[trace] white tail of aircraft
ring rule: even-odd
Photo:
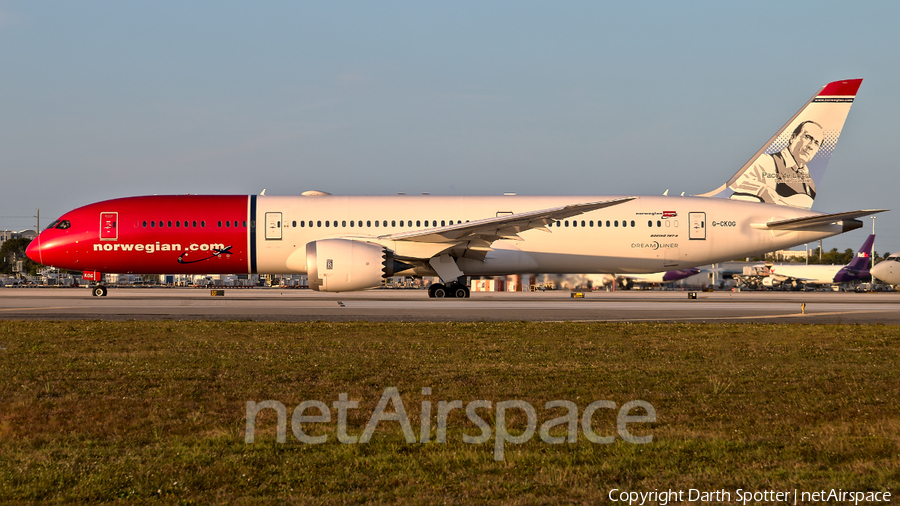
[[[726,198],[783,205],[806,209],[810,209],[815,198],[817,185],[821,180],[834,149],[862,79],[834,81],[820,89],[726,184],[701,196]]]

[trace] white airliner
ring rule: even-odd
[[[813,96],[728,182],[710,193],[691,197],[618,195],[614,196],[340,196],[311,191],[298,196],[207,196],[199,195],[127,197],[91,204],[64,214],[30,244],[27,256],[42,264],[85,271],[87,278],[99,278],[99,272],[191,274],[233,273],[307,273],[311,289],[333,293],[379,287],[384,277],[438,275],[443,282],[430,287],[430,297],[468,297],[464,276],[489,276],[522,273],[649,273],[680,269],[760,254],[814,241],[861,227],[860,218],[882,210],[865,210],[826,214],[810,210],[818,185],[862,80],[832,81]],[[94,296],[107,294],[102,283],[94,288]]]
[[[829,285],[842,283],[870,277],[868,266],[871,257],[875,234],[868,236],[852,261],[846,265],[816,265],[794,264],[777,264],[769,267],[769,274],[762,279],[763,286],[775,286],[784,283],[811,285]]]
[[[900,253],[896,253],[872,267],[870,270],[871,275],[888,284],[895,285],[900,285]]]
[[[636,285],[650,285],[667,283],[681,280],[699,273],[703,270],[697,268],[686,268],[660,272],[641,274],[614,274],[588,275],[588,278],[594,287],[602,287],[610,285],[614,283],[626,289],[630,289]]]

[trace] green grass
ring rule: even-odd
[[[609,489],[644,491],[697,488],[703,490],[900,490],[900,328],[887,326],[838,326],[727,324],[426,323],[84,322],[0,322],[0,501],[64,501],[318,503],[368,502],[545,504],[606,502]],[[414,432],[419,435],[421,401],[432,401],[431,436],[434,440],[438,401],[525,400],[537,409],[538,425],[564,412],[544,409],[545,402],[558,399],[576,402],[580,413],[593,400],[611,400],[619,406],[636,398],[650,402],[657,410],[657,422],[632,426],[636,435],[654,435],[650,444],[591,444],[580,431],[575,444],[549,445],[536,436],[523,445],[506,444],[504,461],[493,459],[493,440],[479,445],[463,444],[461,435],[480,431],[459,409],[449,417],[447,443],[407,444],[397,422],[382,422],[369,444],[343,445],[335,440],[336,410],[330,423],[303,426],[309,434],[330,436],[324,445],[301,444],[291,434],[290,415],[300,401],[321,400],[330,406],[345,391],[360,407],[349,411],[349,434],[360,435],[386,386],[398,388]],[[287,443],[275,443],[276,422],[273,410],[262,411],[256,421],[256,443],[244,444],[246,401],[280,400],[288,410]],[[615,435],[615,412],[599,409],[594,419],[598,434]],[[518,434],[526,423],[521,411],[511,410],[507,422]],[[478,412],[493,426],[489,411]]]

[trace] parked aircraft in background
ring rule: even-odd
[[[871,275],[880,280],[888,284],[895,285],[900,285],[900,253],[895,253],[886,259],[872,267],[870,270]]]
[[[762,279],[762,285],[768,287],[777,286],[784,283],[789,283],[795,286],[800,284],[807,285],[832,285],[870,277],[869,267],[875,235],[868,236],[852,261],[847,265],[816,265],[794,264],[777,264],[768,268],[768,275]]]
[[[700,273],[702,269],[696,268],[687,268],[647,274],[622,274],[616,276],[617,280],[624,288],[629,289],[636,285],[640,286],[643,285],[662,284],[681,280]]]
[[[860,79],[831,82],[816,93],[729,181],[713,192],[695,197],[651,196],[337,196],[317,191],[295,196],[146,196],[122,198],[91,204],[66,213],[44,230],[30,245],[26,254],[38,263],[81,271],[96,279],[100,272],[190,274],[239,273],[307,273],[311,289],[330,292],[361,290],[381,285],[383,278],[396,275],[439,276],[442,281],[428,290],[431,297],[468,297],[463,276],[493,276],[527,272],[550,273],[647,273],[688,268],[795,246],[862,227],[860,218],[882,210],[865,210],[826,214],[809,210],[860,83]],[[94,288],[93,295],[107,295],[102,283]]]

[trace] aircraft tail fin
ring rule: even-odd
[[[807,209],[811,208],[816,195],[817,185],[821,180],[839,137],[846,117],[863,79],[833,81],[822,88],[726,183],[717,189],[698,196],[727,198],[784,205]]]
[[[874,243],[875,235],[871,234],[867,238],[861,247],[857,252],[853,260],[846,266],[850,269],[855,269],[859,270],[868,268],[868,266],[872,252],[872,248]]]

